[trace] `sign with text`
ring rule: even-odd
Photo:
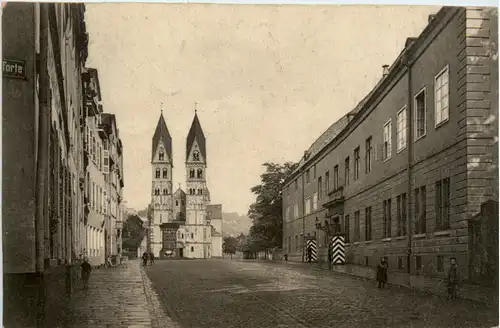
[[[17,60],[3,59],[2,62],[3,77],[17,79],[22,79],[26,80],[27,79],[26,74],[26,63],[25,61]]]

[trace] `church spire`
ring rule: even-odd
[[[152,162],[154,158],[159,143],[161,140],[163,144],[167,153],[168,158],[172,164],[172,139],[166,124],[163,114],[163,103],[162,108],[155,132],[152,141]]]
[[[205,163],[207,162],[206,153],[206,139],[203,132],[201,125],[198,118],[197,111],[197,104],[195,101],[195,114],[187,137],[186,148],[186,160],[188,160],[192,147],[195,142],[198,144],[202,158],[204,159]]]

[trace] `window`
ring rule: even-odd
[[[285,216],[286,221],[289,221],[290,219],[290,207],[289,205],[286,209]]]
[[[337,190],[339,187],[339,166],[337,165],[335,165],[334,170],[333,182],[333,186],[334,190]]]
[[[354,225],[355,232],[354,237],[354,241],[359,241],[360,239],[360,213],[361,212],[357,211],[355,213],[355,220]]]
[[[436,215],[436,230],[444,230],[449,228],[450,201],[450,180],[448,177],[437,182],[435,186],[435,193],[436,199],[435,203]]]
[[[179,204],[178,200],[175,201],[176,206],[180,205]]]
[[[297,203],[295,204],[294,205],[294,218],[298,218],[299,216],[299,208]]]
[[[158,178],[160,178],[160,169],[158,168],[156,168],[156,173],[155,177]]]
[[[405,236],[406,234],[406,208],[407,204],[406,202],[407,196],[406,198],[406,193],[402,193],[404,194],[397,196],[397,236]]]
[[[168,189],[166,188],[163,189],[163,194],[166,195],[168,195]]]
[[[354,151],[354,180],[358,180],[359,178],[360,159],[360,149],[358,146]]]
[[[200,161],[200,153],[198,151],[194,151],[193,154],[193,161]]]
[[[306,172],[305,179],[306,177],[306,183],[309,183],[310,179],[310,172],[309,168]]]
[[[389,199],[383,201],[383,225],[384,231],[383,238],[387,238],[391,237],[391,224],[392,226],[391,217],[391,199]]]
[[[194,235],[195,234],[191,233],[191,239],[194,239]]]
[[[298,250],[299,247],[298,242],[298,235],[295,235],[295,239],[294,248],[295,251]]]
[[[444,260],[443,256],[438,255],[437,258],[437,271],[440,272],[444,272]]]
[[[436,126],[448,120],[449,116],[449,71],[447,66],[435,78],[435,122]]]
[[[318,180],[318,186],[317,184],[318,192],[317,190],[318,195],[318,199],[322,199],[323,193],[322,177],[319,177]]]
[[[366,148],[365,159],[365,173],[367,173],[371,171],[371,167],[372,151],[372,137],[368,137],[370,138],[367,138],[365,144]]]
[[[318,200],[317,193],[314,193],[313,196],[313,210],[317,210],[318,206],[317,207]]]
[[[203,171],[202,169],[198,169],[197,172],[197,177],[198,179],[202,179],[203,177]]]
[[[181,200],[181,205],[184,206],[185,205],[185,201],[183,200]]]
[[[305,201],[305,213],[306,215],[310,213],[311,211],[311,199],[309,198],[308,197]]]
[[[168,176],[168,172],[166,168],[164,168],[163,171],[163,177],[165,180]]]
[[[372,209],[371,207],[367,207],[365,210],[365,240],[367,241],[372,240]]]
[[[328,194],[330,190],[330,186],[329,181],[330,183],[329,179],[330,180],[329,172],[328,170],[325,174],[325,192]]]
[[[426,96],[425,87],[422,91],[415,96],[415,141],[422,137],[426,135],[426,102],[425,104]]]
[[[401,270],[404,268],[403,265],[403,258],[402,256],[398,256],[398,269]]]
[[[165,153],[161,152],[159,154],[159,160],[162,161],[164,160],[164,154]]]
[[[350,242],[350,219],[349,215],[345,215],[344,218],[344,228],[345,238],[345,242],[348,243]]]
[[[295,191],[299,190],[298,189],[298,180],[297,178],[294,182],[295,187]]]
[[[423,186],[415,189],[415,216],[416,220],[415,225],[415,233],[419,234],[426,233],[426,188],[427,187]]]
[[[420,271],[422,267],[421,256],[415,256],[415,269],[418,271]]]
[[[191,246],[191,252],[194,252],[194,248],[195,247]]]
[[[195,176],[195,170],[194,169],[190,169],[189,173],[189,177],[192,178],[196,177]]]
[[[160,190],[161,189],[157,188],[155,190],[155,195],[160,195]]]
[[[314,165],[313,168],[313,179],[316,179],[317,174],[316,169],[316,165]]]
[[[346,186],[349,185],[350,177],[350,159],[348,156],[345,160],[345,184]]]
[[[383,130],[383,159],[384,161],[390,159],[392,154],[391,153],[392,148],[391,133],[392,126],[391,119],[389,119],[385,124]]]
[[[406,126],[407,128],[406,117],[406,107],[405,105],[397,114],[397,150],[398,152],[406,148],[407,131]]]

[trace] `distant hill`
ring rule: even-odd
[[[249,229],[252,225],[252,221],[245,215],[241,215],[235,212],[231,213],[222,213],[222,219],[223,223],[222,232],[224,236],[231,236],[236,237],[242,233],[247,234]]]

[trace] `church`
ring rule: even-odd
[[[173,193],[173,163],[172,138],[166,124],[162,110],[152,141],[152,148],[151,163],[152,173],[151,210],[149,226],[149,248],[156,258],[209,258],[222,256],[222,216],[218,215],[221,211],[221,205],[210,204],[210,195],[206,180],[207,166],[207,159],[206,140],[196,110],[186,141],[185,161],[186,187],[185,192],[180,187]]]

